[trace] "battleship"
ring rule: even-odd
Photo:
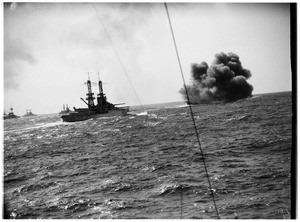
[[[107,98],[103,91],[102,82],[100,79],[98,82],[99,90],[99,94],[97,94],[97,105],[95,105],[94,101],[95,99],[93,91],[92,93],[91,81],[87,79],[87,83],[86,81],[88,91],[86,100],[82,99],[84,98],[80,98],[87,106],[89,108],[77,108],[73,107],[74,111],[70,111],[61,115],[63,122],[71,122],[82,121],[93,118],[103,116],[123,116],[128,114],[129,108],[128,106],[124,107],[117,107],[118,105],[122,105],[125,103],[113,104],[107,101]]]
[[[22,116],[24,117],[33,116],[37,116],[37,115],[32,113],[30,109],[29,111],[27,110],[26,109],[26,114]]]
[[[10,119],[19,118],[21,117],[17,116],[13,113],[13,108],[10,108],[11,111],[7,114],[4,112],[4,119]]]

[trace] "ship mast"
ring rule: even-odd
[[[99,75],[99,71],[98,73],[98,78],[99,94],[97,96],[97,102],[98,106],[97,104],[99,110],[101,111],[99,112],[103,112],[107,107],[106,106],[107,104],[105,94],[103,93],[102,80],[101,82]]]
[[[88,107],[90,108],[95,106],[94,103],[95,96],[94,98],[94,93],[92,93],[91,84],[90,78],[89,75],[89,71],[88,74],[88,78],[87,83],[88,93],[86,94],[87,96],[86,100],[88,101]]]
[[[99,94],[98,95],[102,97],[103,96],[103,92],[102,81],[101,82],[99,75],[99,71],[98,73],[98,80],[99,90]]]

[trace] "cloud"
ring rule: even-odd
[[[36,64],[36,60],[34,56],[32,51],[28,45],[19,38],[16,38],[11,35],[7,32],[5,35],[4,40],[4,88],[5,90],[14,89],[18,88],[19,84],[18,80],[18,76],[22,73],[22,66],[25,64],[34,65]]]

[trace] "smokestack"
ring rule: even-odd
[[[198,64],[194,62],[191,66],[191,85],[187,85],[187,89],[189,97],[191,103],[198,104],[209,103],[213,101],[231,102],[252,96],[253,86],[248,83],[247,79],[251,77],[251,72],[248,70],[243,68],[238,55],[231,53],[226,54],[222,52],[215,55],[215,59],[209,68],[208,64],[206,62],[202,62]],[[187,100],[186,92],[183,87],[179,92],[183,95],[184,99]]]

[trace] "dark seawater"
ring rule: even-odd
[[[160,218],[179,219],[182,210],[183,218],[198,218],[211,219],[216,218],[215,211],[188,107],[179,106],[180,102],[147,106],[148,115],[101,118],[73,123],[63,123],[57,114],[43,115],[4,121],[4,189],[5,201],[12,218],[24,219],[29,218],[56,218],[60,219],[75,218],[81,219],[94,218],[117,218],[121,219],[138,218],[156,219]],[[292,104],[290,92],[272,94],[265,94],[232,103],[192,106],[196,121],[212,185],[215,190],[215,199],[221,218],[233,219],[235,212],[242,219],[290,218],[291,202],[291,178],[290,167],[292,143]]]

